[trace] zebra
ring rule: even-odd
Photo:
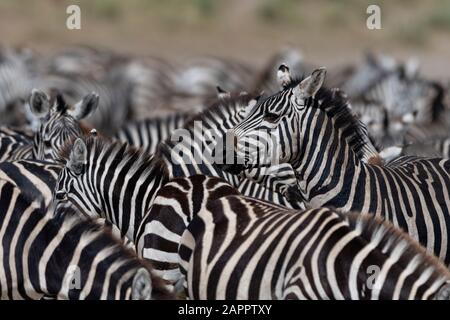
[[[160,157],[149,154],[140,149],[136,149],[117,141],[112,141],[92,135],[87,137],[76,139],[74,143],[62,153],[61,157],[65,160],[65,164],[58,176],[53,194],[54,200],[58,206],[71,203],[87,216],[94,217],[101,217],[116,225],[123,235],[136,244],[137,231],[141,226],[150,209],[157,192],[165,184],[175,175],[169,173],[175,169],[167,167],[169,162]],[[249,184],[248,191],[257,195],[265,195],[270,200],[276,200],[272,190],[269,195],[264,194],[257,183]],[[190,175],[188,170],[185,175]]]
[[[84,45],[73,47],[66,47],[51,53],[47,56],[41,58],[37,67],[36,73],[41,74],[49,74],[60,75],[70,77],[75,75],[100,80],[104,79],[107,75],[110,68],[125,61],[126,59],[115,53],[108,50],[96,48]]]
[[[60,172],[63,168],[61,164],[34,160],[17,160],[19,161],[5,162],[0,163],[0,179],[10,183],[21,190],[21,192],[31,199],[42,202],[47,207],[52,203],[53,195],[53,191],[56,185],[56,182]]]
[[[227,166],[227,138],[230,130],[235,124],[239,123],[254,106],[261,97],[242,92],[236,95],[222,93],[219,87],[219,99],[211,106],[204,111],[194,116],[181,128],[173,132],[171,138],[159,144],[156,154],[166,165],[170,178],[196,174],[203,174],[213,176],[222,177],[248,196],[263,196],[266,200],[290,207],[303,208],[303,203],[287,197],[289,189],[296,189],[296,184],[291,185],[292,176],[296,176],[289,164],[280,166],[276,176],[268,175],[266,170],[254,169],[246,173],[253,177],[259,176],[258,180],[263,183],[257,186],[241,175],[229,173],[224,170]],[[265,191],[265,184],[274,188]],[[285,174],[290,171],[290,175]]]
[[[154,275],[151,266],[146,262],[140,259],[109,232],[93,221],[80,219],[78,213],[67,209],[63,212],[54,212],[54,208],[46,209],[41,202],[31,200],[17,187],[6,181],[0,179],[0,202],[4,204],[0,209],[0,257],[0,279],[1,299],[40,299],[44,297],[60,299],[87,299],[91,300],[106,299],[128,299],[141,300],[174,298],[165,287],[165,283]]]
[[[429,254],[415,241],[401,230],[373,215],[354,213],[345,213],[327,208],[318,208],[301,211],[284,208],[264,201],[239,195],[236,189],[221,179],[213,177],[193,176],[173,180],[159,191],[166,198],[164,204],[160,204],[160,217],[167,222],[188,215],[190,220],[178,248],[180,267],[184,276],[189,299],[263,299],[344,300],[429,299],[450,300],[450,271],[435,257]]]
[[[413,61],[403,64],[387,63],[388,68],[383,67],[384,63],[369,62],[375,59],[368,59],[369,63],[365,64],[347,83],[342,84],[341,88],[348,94],[352,109],[368,127],[371,135],[379,146],[383,148],[401,144],[405,135],[414,137],[414,131],[418,131],[416,126],[429,128],[430,126],[448,128],[445,112],[444,89],[442,85],[436,82],[420,78],[417,74],[417,66]],[[354,90],[359,85],[363,86],[364,90]],[[409,142],[418,142],[408,137]]]
[[[4,151],[1,156],[1,160],[33,159],[51,161],[57,161],[60,153],[66,142],[71,140],[87,132],[87,128],[80,124],[79,121],[91,115],[96,109],[98,104],[99,98],[97,94],[93,93],[86,95],[83,99],[73,106],[68,106],[60,93],[56,93],[53,101],[42,91],[33,88],[30,98],[29,106],[32,112],[40,121],[40,125],[37,132],[33,136],[32,144],[29,144],[30,137],[27,136],[19,137],[17,132],[13,137],[1,134],[0,149]]]
[[[381,54],[376,54],[372,52],[367,52],[364,57],[364,61],[355,66],[351,66],[348,70],[344,70],[339,73],[349,74],[348,75],[339,77],[342,81],[336,81],[328,82],[328,86],[333,87],[339,87],[352,98],[363,96],[375,84],[387,75],[399,69],[400,65],[393,57]],[[408,70],[411,70],[414,62],[410,59],[406,64]]]
[[[396,116],[379,102],[359,100],[360,101],[352,101],[352,109],[357,113],[361,115],[361,120],[368,125],[370,134],[376,138],[384,148],[401,143],[414,143],[427,141],[431,138],[440,138],[448,136],[449,121],[448,116],[445,112],[445,108],[443,100],[443,89],[438,83],[431,83],[428,87],[427,91],[423,92],[418,99],[420,102],[416,103],[416,108]]]
[[[16,50],[8,48],[0,48],[0,124],[5,125],[21,126],[26,124],[24,114],[25,109],[22,109],[24,102],[24,98],[30,91],[32,87],[30,64],[30,60],[32,60],[32,54],[27,50]]]
[[[92,136],[78,139],[66,149],[61,156],[65,165],[58,178],[54,192],[55,202],[62,204],[70,202],[87,215],[94,217],[101,216],[117,226],[121,230],[121,234],[136,243],[138,231],[150,209],[157,191],[172,178],[179,176],[187,176],[198,173],[214,176],[225,177],[244,194],[263,198],[269,201],[288,206],[302,207],[302,203],[297,200],[289,202],[290,198],[242,177],[226,173],[206,156],[197,164],[193,152],[207,148],[212,153],[209,139],[214,135],[208,136],[194,128],[195,117],[185,127],[192,131],[184,129],[182,145],[189,161],[178,161],[172,157],[180,145],[170,139],[160,144],[155,156],[117,141],[109,141],[100,137]],[[223,97],[221,102],[212,108],[208,108],[199,118],[204,124],[217,131],[217,137],[221,138],[227,128],[238,121],[257,101],[246,94],[230,99]],[[293,174],[291,166],[280,166],[277,170],[277,175],[272,180],[270,175],[263,180],[275,189],[284,189],[289,197],[289,187],[283,188],[283,181],[291,183]],[[252,169],[249,175],[258,176]],[[280,176],[282,181],[276,181]]]
[[[122,236],[134,241],[135,233],[152,202],[157,190],[168,181],[168,176],[163,162],[152,155],[115,140],[109,140],[93,135],[79,138],[61,153],[61,158],[66,162],[58,176],[53,194],[54,200],[57,206],[69,202],[79,209],[82,213],[91,217],[102,217],[116,225],[121,231]]]
[[[0,179],[8,182],[20,189],[22,194],[35,201],[40,201],[45,207],[49,207],[53,201],[53,194],[58,176],[63,167],[58,163],[46,162],[35,160],[18,160],[16,161],[0,163]],[[104,225],[111,229],[115,236],[122,239],[125,245],[135,251],[135,246],[133,242],[126,237],[122,236],[120,231],[117,226],[103,218],[96,218],[96,223]],[[75,208],[70,203],[66,203],[63,208]]]
[[[132,59],[120,68],[122,76],[131,84],[131,88],[129,96],[130,110],[130,119],[137,121],[148,118],[159,117],[164,115],[168,116],[174,113],[172,106],[172,100],[175,95],[173,88],[173,75],[176,71],[172,65],[162,59],[145,57]],[[187,112],[184,108],[182,112]]]
[[[27,158],[32,151],[33,140],[34,136],[34,132],[27,128],[19,128],[4,126],[0,127],[0,162],[9,161],[13,160],[14,158],[18,159]]]
[[[252,77],[254,73],[252,69],[246,65],[236,61],[228,60],[211,56],[199,56],[187,60],[176,68],[172,81],[175,92],[183,95],[192,96],[202,96],[209,95],[214,90],[217,83],[233,91],[239,91],[245,88],[247,84],[251,83]]]
[[[141,120],[128,123],[115,134],[115,138],[132,146],[144,149],[147,153],[152,154],[156,152],[159,143],[169,138],[174,131],[175,130],[182,127],[191,116],[188,114],[172,114],[167,116]]]
[[[196,114],[192,114],[191,112],[170,114],[162,117],[154,117],[136,121],[129,122],[115,134],[115,138],[136,147],[142,148],[147,152],[151,154],[155,153],[159,144],[160,143],[170,138],[176,129],[183,128],[188,124],[192,123],[191,119],[195,117],[195,121],[202,121],[206,114],[208,115],[207,111]],[[213,110],[225,104],[227,100],[231,100],[234,95],[218,86],[217,87],[217,97],[213,103],[208,107],[202,107],[202,109],[209,109]],[[233,108],[228,108],[225,113],[230,113]],[[240,96],[249,95],[246,93],[241,91]],[[237,108],[243,108],[238,104],[236,104]],[[223,121],[218,118],[217,122]],[[226,118],[223,114],[221,117]]]
[[[105,134],[111,135],[129,119],[129,109],[128,102],[130,91],[130,85],[127,80],[122,77],[120,70],[113,70],[109,71],[107,79],[99,80],[90,77],[78,75],[71,75],[47,74],[41,75],[33,82],[45,92],[50,93],[54,91],[60,92],[64,97],[68,104],[73,105],[90,93],[95,92],[99,97],[98,110],[90,117],[86,121],[89,126],[94,127]]]
[[[252,137],[257,136],[262,132],[268,132],[279,145],[278,153],[273,152],[280,163],[290,163],[296,172],[299,190],[307,207],[316,208],[325,206],[339,209],[345,212],[352,211],[375,214],[388,220],[405,231],[448,265],[450,261],[448,231],[450,224],[448,189],[450,185],[450,164],[447,160],[439,158],[427,159],[415,157],[403,157],[390,162],[384,166],[362,161],[361,153],[367,147],[365,138],[361,136],[360,123],[348,107],[347,101],[340,96],[335,96],[332,91],[321,87],[325,78],[326,68],[316,69],[308,78],[293,82],[283,90],[259,103],[240,124],[234,127],[235,143],[238,157],[243,157],[246,163],[238,167],[268,165],[258,158],[249,156],[244,147],[251,144]]]
[[[113,134],[117,128],[121,127],[130,116],[129,103],[132,83],[123,70],[129,59],[108,50],[99,49],[86,46],[79,46],[75,47],[68,47],[53,53],[39,61],[36,67],[36,75],[32,78],[33,85],[41,88],[48,93],[54,90],[61,92],[69,104],[74,104],[91,92],[96,92],[100,98],[97,112],[87,120],[88,124],[107,134]]]

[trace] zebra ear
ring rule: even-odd
[[[450,300],[450,284],[448,281],[444,286],[440,288],[440,289],[437,293],[434,298],[434,300]]]
[[[29,99],[30,110],[36,117],[41,118],[45,117],[48,113],[50,109],[50,100],[46,93],[42,91],[37,89],[33,89],[31,95]]]
[[[150,273],[145,269],[144,268],[140,268],[137,272],[133,279],[132,286],[132,299],[135,300],[149,300],[151,299],[152,291],[152,285]]]
[[[326,68],[322,67],[321,68],[314,70],[310,76],[301,81],[299,85],[295,88],[294,93],[298,99],[305,99],[310,97],[314,97],[314,96],[319,90],[322,86],[325,80],[326,74]]]
[[[279,83],[282,87],[283,88],[287,87],[292,81],[292,77],[291,76],[289,67],[285,64],[284,63],[280,65],[277,72],[277,78]]]
[[[69,160],[67,165],[70,170],[76,174],[80,174],[83,172],[84,166],[87,162],[87,149],[86,145],[82,139],[78,138],[75,142],[71,151]]]
[[[69,110],[68,113],[69,114],[73,117],[78,120],[80,120],[87,117],[93,113],[97,108],[99,103],[99,96],[97,93],[93,92],[84,97],[82,100],[75,104],[73,110]]]

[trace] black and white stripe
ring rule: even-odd
[[[81,220],[78,213],[67,210],[55,213],[52,209],[45,209],[41,203],[29,200],[17,187],[6,181],[0,179],[0,203],[7,204],[0,207],[0,291],[1,299],[39,299],[43,297],[61,299],[132,299],[143,300],[172,297],[167,292],[162,281],[152,274],[152,268],[145,262],[138,258],[108,231],[95,222]]]
[[[401,231],[373,216],[356,214],[346,214],[325,208],[297,211],[285,208],[260,200],[240,195],[236,189],[222,179],[200,175],[185,178],[177,178],[168,183],[160,190],[152,210],[156,218],[146,227],[148,232],[137,247],[161,247],[171,251],[178,250],[178,259],[189,299],[387,299],[449,299],[450,273],[435,257],[429,255],[413,240]],[[187,227],[180,240],[171,239],[172,235],[166,230],[177,220],[183,221]],[[176,264],[157,265],[161,268],[177,268]],[[177,246],[170,247],[170,240],[182,242]],[[152,256],[159,256],[158,250],[152,250]]]
[[[60,153],[66,143],[84,134],[86,130],[80,123],[80,120],[85,118],[92,114],[96,109],[98,104],[98,95],[94,93],[89,94],[76,104],[72,106],[67,105],[62,95],[58,93],[50,99],[44,92],[34,89],[31,95],[29,104],[32,112],[39,120],[40,124],[38,130],[34,134],[31,141],[28,132],[22,132],[5,128],[0,133],[0,157],[3,161],[7,160],[9,161],[21,159],[34,159],[48,161],[57,161]]]
[[[269,131],[281,145],[281,152],[277,155],[280,163],[290,163],[297,173],[300,192],[307,205],[315,208],[325,206],[335,207],[343,210],[374,214],[385,218],[405,231],[448,265],[450,261],[449,231],[450,227],[450,199],[448,190],[450,189],[450,163],[443,158],[427,159],[411,157],[403,158],[383,166],[363,161],[359,155],[366,145],[362,139],[356,139],[359,126],[358,121],[351,113],[345,100],[335,96],[328,90],[320,88],[326,75],[323,68],[313,72],[311,76],[300,82],[296,82],[284,90],[260,103],[244,121],[235,127],[238,149],[249,137],[261,130]],[[285,139],[287,131],[291,135],[291,139]]]
[[[150,154],[155,153],[159,143],[170,138],[171,134],[177,129],[182,127],[190,117],[188,114],[173,114],[168,116],[148,119],[137,121],[129,122],[114,135],[119,140],[137,148],[141,148]]]

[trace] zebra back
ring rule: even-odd
[[[119,140],[135,147],[144,149],[147,153],[152,154],[156,152],[158,144],[163,141],[170,138],[171,134],[177,129],[182,127],[189,118],[189,114],[174,114],[164,117],[154,118],[131,122],[127,124],[114,135]]]
[[[225,196],[214,199],[208,198],[201,206],[183,234],[179,248],[181,271],[186,280],[188,296],[192,299],[384,299],[449,299],[450,271],[432,255],[428,255],[420,245],[400,230],[374,216],[355,213],[344,213],[324,208],[301,211],[289,210],[260,200],[238,195]],[[192,177],[178,182],[183,186],[186,197],[195,197],[196,180]],[[224,182],[214,178],[207,178],[202,184],[213,190],[215,182],[222,187]]]
[[[31,199],[38,201],[42,201],[46,206],[50,205],[53,198],[53,193],[55,188],[58,175],[62,169],[62,165],[34,160],[19,160],[17,161],[0,163],[0,179],[7,181],[18,188]]]

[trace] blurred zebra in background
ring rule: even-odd
[[[8,130],[13,134],[7,135],[8,129],[3,129],[0,138],[0,148],[3,152],[0,156],[3,161],[7,160],[34,159],[48,161],[57,161],[60,153],[66,143],[86,133],[87,129],[79,123],[79,121],[90,116],[96,109],[100,100],[96,93],[90,93],[74,105],[69,106],[65,101],[62,95],[56,92],[51,99],[42,91],[33,89],[30,98],[30,107],[31,111],[39,121],[39,126],[32,138],[26,133],[21,136],[19,131]]]

